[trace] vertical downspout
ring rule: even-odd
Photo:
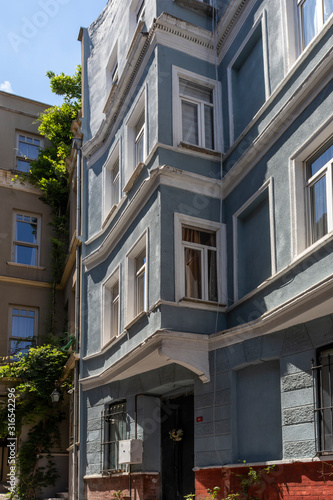
[[[79,354],[80,347],[79,336],[80,308],[80,287],[81,283],[80,266],[81,217],[81,149],[82,139],[74,139],[73,144],[77,151],[77,179],[76,224],[77,241],[76,244],[76,266],[75,307],[75,354]],[[73,492],[73,499],[78,500],[79,482],[79,462],[78,458],[79,450],[79,368],[80,370],[79,359],[75,359],[74,376],[74,452],[73,467],[74,471]]]

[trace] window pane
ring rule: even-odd
[[[145,117],[145,113],[143,112],[137,122],[135,126],[135,135],[137,136],[143,127],[144,125]]]
[[[312,242],[316,241],[322,237],[327,233],[327,211],[326,188],[326,177],[324,176],[310,188],[311,219],[312,223]]]
[[[30,317],[13,316],[12,319],[12,330],[11,335],[12,337],[29,338],[33,338],[34,334],[34,318]]]
[[[182,240],[203,245],[208,246],[216,247],[216,233],[207,231],[193,229],[185,226],[182,226]]]
[[[35,223],[30,223],[30,217],[26,218],[29,222],[20,221],[16,220],[16,240],[19,241],[35,244],[37,241],[37,224]]]
[[[125,404],[117,404],[115,405],[111,405],[108,412],[105,417],[105,444],[104,442],[105,450],[105,460],[104,467],[108,470],[118,470],[124,468],[123,464],[119,464],[119,440],[122,440],[126,439],[126,408]]]
[[[34,144],[30,143],[29,145],[27,142],[23,142],[19,141],[19,148],[18,155],[21,156],[26,157],[30,159],[36,159],[38,156],[39,149],[39,145]],[[31,141],[32,142],[32,138]]]
[[[199,144],[198,131],[198,105],[184,101],[182,101],[182,138],[184,142],[192,144],[197,145]]]
[[[136,272],[138,272],[143,266],[146,262],[146,249],[144,249],[137,257],[135,260],[136,262]]]
[[[32,341],[15,340],[11,340],[10,345],[10,356],[14,356],[21,352],[26,355],[31,347],[32,347],[33,343]]]
[[[188,248],[185,248],[185,296],[188,297],[202,299],[201,270],[201,252],[202,251]]]
[[[111,314],[111,332],[112,336],[117,335],[118,335],[119,330],[118,323],[119,319],[118,318],[118,309],[119,301],[117,300],[112,303]]]
[[[208,253],[208,300],[217,302],[218,300],[217,285],[217,270],[216,255],[216,251],[209,250]]]
[[[319,17],[319,10],[317,4],[317,0],[306,0],[303,4],[301,8],[302,21],[303,31],[303,41],[305,48],[308,44],[314,37],[317,33],[322,22]]]
[[[314,175],[327,163],[331,160],[333,159],[333,143],[331,146],[327,147],[326,146],[326,150],[321,149],[317,155],[312,159],[307,162],[307,179],[309,179]]]
[[[137,278],[137,308],[136,313],[138,314],[143,311],[145,310],[145,273],[141,273]]]
[[[205,147],[210,149],[214,149],[214,134],[213,113],[213,108],[210,106],[205,105],[204,109],[205,119]]]
[[[30,163],[26,161],[18,159],[17,162],[17,170],[21,172],[25,172],[25,173],[29,172],[30,168]]]
[[[137,137],[136,142],[136,164],[143,162],[144,158],[144,131],[142,131],[142,133]]]
[[[328,21],[327,20],[333,12],[333,0],[324,0],[324,22]]]
[[[192,97],[204,102],[209,103],[213,103],[213,90],[203,85],[197,84],[197,83],[180,78],[179,82],[180,88],[180,93],[189,97]]]
[[[33,266],[36,265],[37,261],[37,249],[33,247],[28,247],[21,245],[15,245],[15,249],[14,262]]]

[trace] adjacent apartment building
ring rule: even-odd
[[[1,360],[6,363],[19,352],[27,352],[30,347],[41,344],[50,330],[52,306],[51,240],[52,232],[50,207],[40,200],[41,192],[29,184],[14,180],[16,174],[29,171],[30,162],[37,158],[39,150],[46,146],[44,138],[39,135],[36,119],[49,105],[4,92],[0,92],[0,208],[2,216],[0,235],[0,312],[1,321],[0,352]],[[74,321],[66,317],[66,311],[70,317],[71,311],[72,291],[75,287],[73,259],[68,258],[62,284],[57,286],[56,295],[56,333],[63,333],[67,329],[74,334]],[[45,490],[43,498],[49,497],[60,491],[68,491],[68,423],[64,423],[62,430],[62,442],[59,448],[53,450],[53,459],[59,473],[59,478],[55,486]],[[7,440],[0,440],[0,492],[8,491]],[[9,381],[4,380],[0,387],[0,397],[6,399]],[[27,428],[24,428],[17,445],[25,438]]]
[[[247,471],[246,464],[277,464],[263,485],[267,498],[296,498],[305,489],[309,498],[333,498],[331,471],[333,466],[332,375],[333,333],[333,213],[332,176],[333,146],[332,45],[333,3],[329,0],[111,0],[91,27],[80,30],[83,57],[83,215],[80,393],[80,429],[79,498],[90,500],[109,497],[121,489],[125,498],[173,500],[195,491],[197,499],[205,498],[207,488],[220,487],[222,498],[235,488],[233,472]]]

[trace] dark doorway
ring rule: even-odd
[[[194,398],[192,394],[162,400],[161,424],[162,484],[162,496],[163,500],[183,500],[184,496],[190,493],[194,493],[194,474],[193,470],[194,464]],[[180,440],[177,440],[177,435],[181,429],[183,433]],[[174,438],[170,437],[170,433],[174,430]]]

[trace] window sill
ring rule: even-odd
[[[194,151],[198,153],[203,153],[207,155],[220,158],[221,157],[221,153],[218,151],[213,150],[201,147],[187,143],[185,143],[181,141],[178,146],[179,147],[191,150],[192,151]]]
[[[142,311],[136,316],[126,325],[124,329],[127,331],[129,329],[138,321],[142,318],[142,317],[147,316],[147,311]]]
[[[195,0],[173,0],[175,4],[176,2],[180,7],[187,8],[201,14],[206,14],[204,15],[212,16],[214,11],[215,11],[212,6],[202,2],[203,1]]]
[[[46,268],[44,267],[32,265],[23,264],[10,261],[5,262],[9,265],[13,266],[17,266],[17,267],[30,269],[41,270],[45,270]]]
[[[123,192],[126,193],[132,188],[132,187],[135,181],[139,175],[145,165],[145,163],[143,162],[139,162],[136,167],[133,173],[125,186],[124,185]]]
[[[186,297],[184,297],[179,300],[179,305],[186,307],[194,308],[198,309],[215,310],[213,311],[219,310],[223,310],[225,309],[227,305],[223,303],[216,302],[199,299],[192,298]]]

